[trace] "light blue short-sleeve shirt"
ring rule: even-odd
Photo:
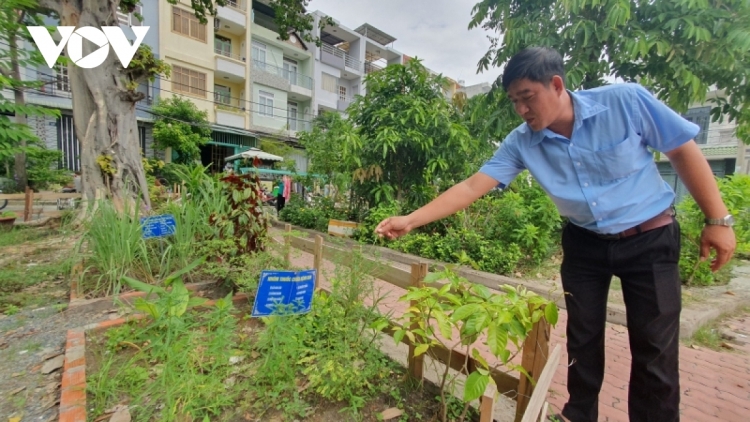
[[[546,128],[536,133],[524,122],[509,134],[491,159],[479,170],[504,185],[509,184],[521,171],[528,169],[552,199],[562,216],[569,218],[572,223],[596,232],[606,234],[618,233],[648,220],[669,207],[676,196],[670,186],[661,178],[649,147],[660,152],[668,152],[693,139],[699,133],[699,127],[685,119],[655,98],[648,90],[637,84],[616,84],[569,94],[573,99],[575,120],[571,140]]]

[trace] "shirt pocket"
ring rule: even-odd
[[[593,165],[591,169],[594,173],[595,177],[601,178],[601,182],[610,182],[625,178],[641,170],[648,162],[650,155],[644,145],[642,145],[640,136],[633,133],[621,141],[614,144],[605,146],[595,151],[588,151],[584,154],[588,156],[587,161]]]

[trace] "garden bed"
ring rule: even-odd
[[[191,397],[195,400],[205,400],[203,407],[215,409],[216,413],[207,420],[192,414],[193,420],[249,421],[275,421],[297,419],[322,422],[354,419],[364,421],[399,420],[431,420],[440,411],[440,404],[434,399],[441,394],[434,384],[426,381],[422,386],[407,377],[405,368],[385,355],[378,356],[379,372],[370,391],[362,391],[354,413],[351,403],[326,399],[312,392],[311,381],[301,374],[295,382],[297,394],[278,394],[270,401],[266,396],[277,392],[254,381],[268,356],[257,352],[254,347],[265,327],[261,320],[247,318],[248,305],[239,305],[235,313],[236,323],[231,336],[238,341],[228,355],[224,365],[218,365],[211,371],[189,371],[174,375],[173,381],[180,383],[182,387],[171,384],[172,402],[187,404]],[[147,353],[150,345],[144,342],[131,342],[138,331],[146,330],[153,321],[143,318],[123,319],[99,324],[86,331],[70,331],[69,336],[61,405],[61,421],[67,421],[68,415],[77,415],[77,420],[105,420],[118,410],[125,408],[134,420],[185,420],[186,414],[168,414],[170,407],[144,391],[159,391],[158,381],[162,380],[156,372],[175,370],[163,362],[154,363],[154,356]],[[196,369],[214,365],[219,356],[208,352],[212,346],[198,342],[190,363]],[[462,407],[456,399],[449,410],[457,415]],[[136,397],[149,403],[142,407],[134,406]],[[205,326],[198,325],[187,337],[205,330]],[[473,409],[466,420],[478,420],[478,413]],[[203,387],[207,395],[203,398],[196,390],[197,385]],[[86,388],[86,396],[72,392]],[[180,392],[196,392],[178,398]]]

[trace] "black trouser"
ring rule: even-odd
[[[605,330],[607,298],[612,275],[617,275],[621,280],[626,309],[629,340],[632,357],[628,404],[630,422],[654,421],[663,422],[679,421],[679,316],[681,308],[681,285],[678,266],[680,251],[680,231],[677,222],[620,240],[604,240],[594,233],[568,223],[563,232],[562,243],[564,253],[561,274],[567,309],[568,389],[570,397],[562,412],[564,416],[574,422],[596,422],[598,417],[598,397],[603,381],[605,362]]]
[[[282,194],[278,194],[276,198],[277,200],[276,204],[277,214],[285,207],[285,198]]]

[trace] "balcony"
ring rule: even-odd
[[[240,104],[239,100],[220,93],[214,93],[215,108],[215,122],[218,124],[245,129],[245,109],[244,104]]]
[[[289,130],[293,132],[310,131],[311,129],[311,122],[308,120],[287,118],[287,122]]]
[[[246,76],[246,69],[245,58],[220,49],[215,49],[216,59],[216,74],[232,82],[237,83],[243,81]]]
[[[339,48],[326,43],[321,43],[321,60],[325,63],[340,69],[358,73],[362,71],[362,66],[360,61],[351,56],[345,51]]]
[[[283,78],[287,85],[285,88],[286,90],[300,95],[307,99],[312,98],[312,92],[313,82],[311,77],[302,74],[298,72],[294,72],[259,60],[253,60],[253,69],[268,74]]]
[[[368,74],[379,71],[383,69],[383,67],[373,64],[375,63],[369,62],[365,62],[364,71],[365,69],[365,74]]]
[[[247,10],[246,0],[227,0],[227,6],[218,6],[215,22],[215,30],[223,30],[236,35],[240,35],[244,33],[247,26],[247,21],[246,8]]]
[[[337,107],[338,111],[345,112],[353,101],[353,98],[349,96],[339,96],[338,100],[337,101]]]

